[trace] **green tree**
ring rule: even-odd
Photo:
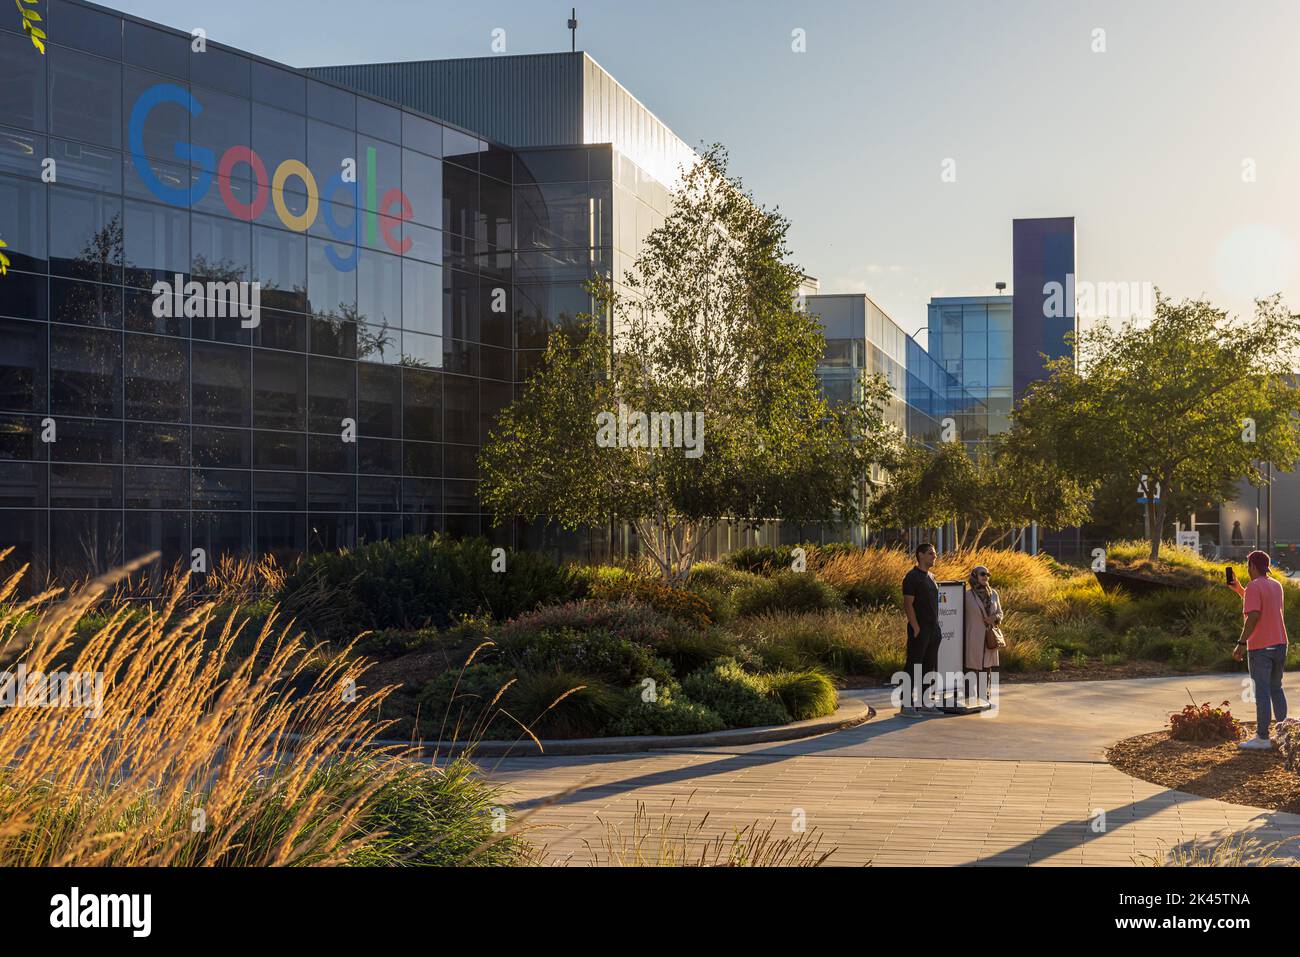
[[[1077,365],[1069,356],[1048,363],[1049,377],[1033,384],[1012,416],[1021,446],[1084,482],[1128,483],[1136,499],[1140,481],[1149,492],[1160,491],[1160,503],[1147,505],[1151,560],[1158,559],[1162,533],[1170,507],[1199,499],[1221,501],[1232,498],[1235,485],[1244,478],[1257,485],[1263,482],[1262,463],[1290,471],[1300,454],[1300,393],[1291,382],[1300,335],[1300,316],[1290,315],[1278,297],[1258,301],[1252,320],[1232,319],[1202,299],[1175,303],[1158,294],[1155,315],[1148,323],[1098,324],[1076,338]]]
[[[604,276],[589,284],[601,318],[584,316],[578,328],[552,330],[541,366],[512,405],[505,409],[481,457],[483,501],[500,517],[547,518],[569,529],[624,521],[635,529],[639,544],[671,582],[685,578],[708,534],[721,520],[855,521],[865,474],[894,440],[882,417],[888,394],[884,381],[864,378],[852,404],[829,404],[814,373],[825,346],[819,325],[795,305],[802,272],[788,260],[786,219],[760,206],[727,171],[726,151],[715,145],[683,177],[664,223],[646,238],[641,255],[618,286]],[[622,429],[621,421],[639,422],[638,413],[699,430],[700,448],[657,447],[637,428]]]
[[[945,443],[933,449],[915,441],[908,441],[894,460],[888,463],[887,481],[872,497],[868,513],[871,524],[883,528],[937,528],[955,519],[961,498],[960,490],[969,490],[974,484],[974,465],[961,443]]]
[[[935,527],[954,521],[955,543],[958,548],[977,548],[986,543],[985,536],[996,530],[999,534],[991,543],[1003,541],[1017,529],[1034,522],[1051,531],[1085,522],[1093,486],[1076,481],[1052,463],[1021,453],[1007,433],[978,444],[970,451],[962,443],[946,443],[935,449],[911,442],[890,471],[888,484],[872,499],[871,520],[882,528]]]

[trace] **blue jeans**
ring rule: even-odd
[[[1271,718],[1282,722],[1287,716],[1287,703],[1282,687],[1283,674],[1287,650],[1286,643],[1248,651],[1248,669],[1253,682],[1257,716],[1257,736],[1268,738]]]

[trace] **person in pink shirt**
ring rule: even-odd
[[[1284,600],[1283,586],[1269,575],[1270,557],[1266,552],[1255,550],[1248,555],[1247,564],[1250,580],[1244,588],[1234,578],[1228,585],[1242,597],[1244,621],[1242,633],[1233,652],[1234,661],[1248,656],[1248,668],[1253,682],[1257,716],[1257,734],[1239,745],[1245,749],[1268,749],[1272,747],[1269,731],[1271,720],[1284,721],[1287,716],[1287,704],[1282,685],[1288,642],[1283,612]]]

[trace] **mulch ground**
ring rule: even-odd
[[[1235,742],[1201,743],[1173,740],[1166,730],[1124,739],[1106,751],[1111,766],[1139,779],[1195,795],[1263,809],[1300,813],[1300,776],[1285,769],[1276,751],[1241,751]],[[1255,723],[1241,722],[1247,734],[1255,734]]]

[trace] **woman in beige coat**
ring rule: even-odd
[[[965,591],[965,662],[968,670],[986,671],[999,666],[999,654],[997,650],[986,648],[986,633],[988,628],[1002,623],[1003,613],[998,592],[991,587],[991,578],[988,569],[983,566],[977,566],[972,570],[969,580],[970,587]]]

